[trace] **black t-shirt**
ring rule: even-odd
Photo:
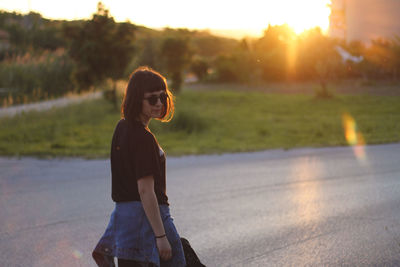
[[[160,147],[153,134],[145,128],[143,124],[137,121],[129,121],[122,118],[118,123],[114,131],[111,148],[111,162],[112,184],[112,198],[114,202],[133,201],[141,201],[138,191],[137,180],[143,177],[152,175],[154,178],[154,189],[159,204],[168,204],[168,198],[166,194],[166,172],[165,155],[163,151]]]

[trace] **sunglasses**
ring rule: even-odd
[[[157,104],[159,98],[161,102],[164,106],[166,104],[167,100],[168,97],[166,93],[162,93],[159,95],[152,95],[149,97],[143,98],[148,101],[149,104],[153,106]]]

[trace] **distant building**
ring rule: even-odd
[[[329,35],[333,37],[342,38],[349,42],[354,40],[368,42],[372,39],[381,38],[394,38],[396,35],[400,37],[400,0],[332,0],[331,13],[330,20]]]

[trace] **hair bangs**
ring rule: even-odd
[[[146,85],[144,88],[144,92],[149,93],[156,92],[161,90],[166,91],[166,80],[163,78],[153,73],[151,73],[151,78],[147,79],[146,84]]]

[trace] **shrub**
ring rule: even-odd
[[[176,112],[172,120],[168,123],[164,123],[154,120],[152,120],[150,128],[156,133],[163,132],[182,132],[186,134],[199,133],[205,131],[209,125],[207,119],[196,112],[192,110],[184,110],[180,109],[180,110]]]
[[[207,127],[207,120],[203,117],[202,117],[197,113],[193,111],[180,111],[175,114],[175,115],[173,119],[170,124],[169,128],[173,131],[181,131],[189,134],[192,133],[196,133],[204,131]]]

